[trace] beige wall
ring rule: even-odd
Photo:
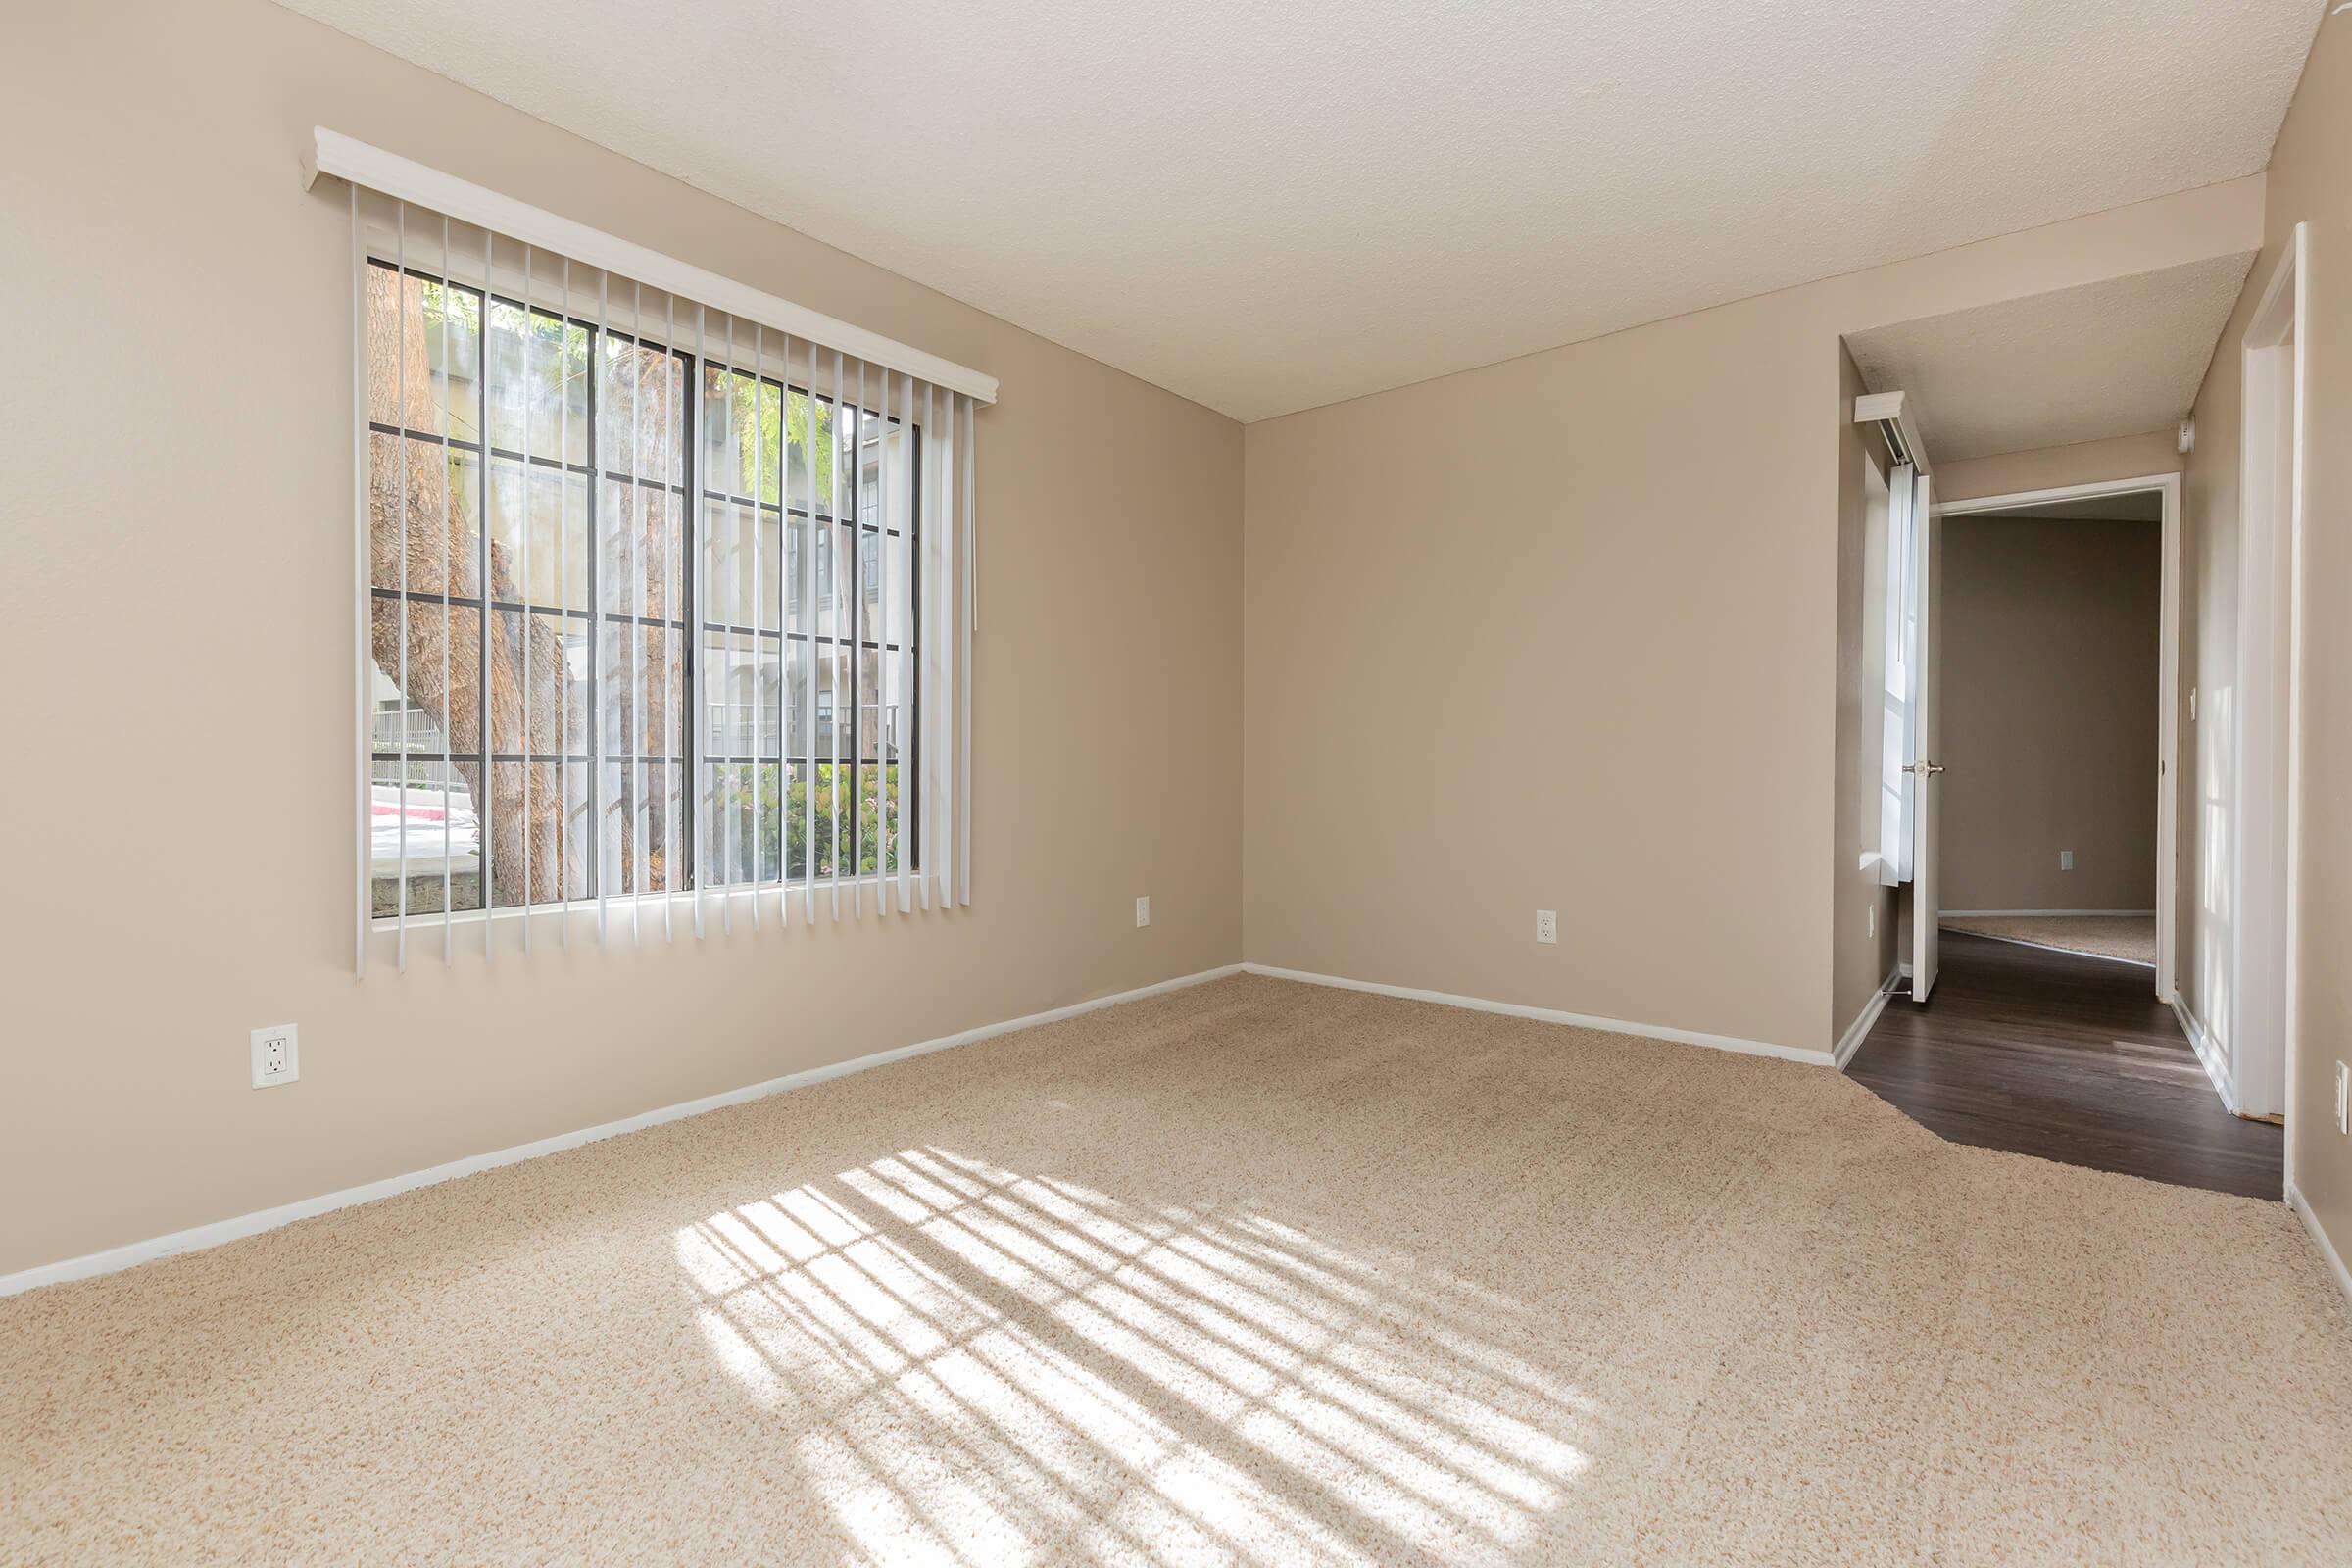
[[[2058,520],[1962,515],[1945,517],[1936,614],[1943,628],[1940,905],[1947,909],[2151,909],[2156,890],[2162,528],[2155,522]],[[2059,851],[2073,851],[2074,870],[2059,869]]]
[[[2183,468],[2175,431],[2169,429],[2108,439],[2082,442],[1936,465],[1934,490],[1936,500],[1948,502],[2179,472]]]
[[[0,575],[0,725],[15,751],[0,777],[0,819],[12,824],[0,1081],[0,1273],[602,1122],[686,1099],[1239,959],[1240,428],[1229,420],[506,110],[259,0],[25,10],[0,65],[0,277],[20,306],[0,406],[9,451],[8,572]],[[409,972],[353,978],[350,237],[340,187],[303,193],[296,170],[313,123],[324,123],[1000,375],[1003,402],[979,417],[983,597],[976,692],[975,904],[967,912],[858,926],[557,951],[413,961]],[[302,1026],[302,1081],[261,1094],[247,1087],[247,1031],[286,1019]],[[1132,898],[1151,894],[1153,925],[1134,928]]]
[[[1888,470],[1884,443],[1850,418],[1851,401],[1865,390],[1860,371],[1840,342],[1836,429],[1838,466],[1838,705],[1836,719],[1831,1023],[1840,1039],[1896,965],[1898,889],[1882,885],[1876,857],[1881,830],[1880,802],[1885,727],[1884,555],[1865,548],[1872,504],[1866,462],[1885,483]],[[1877,518],[1879,549],[1884,551],[1886,516]]]
[[[2352,1254],[2352,1141],[2334,1130],[2331,1075],[2352,1053],[2352,629],[2339,608],[2352,598],[2352,191],[2343,172],[2352,158],[2352,15],[2326,20],[2273,154],[2263,246],[2196,406],[2200,439],[2186,468],[2184,511],[2190,601],[2202,625],[2193,663],[2202,689],[2199,726],[2183,729],[2187,754],[2198,758],[2198,841],[2183,860],[2182,911],[2191,943],[2182,965],[2182,984],[2209,1027],[2226,1028],[2227,890],[2207,877],[2230,816],[2225,695],[2233,684],[2242,368],[2245,326],[2297,222],[2309,223],[2302,343],[2306,380],[2300,733],[2302,748],[2298,910],[2298,1060],[2286,1088],[2292,1156],[2288,1173],[2342,1253]]]
[[[1778,293],[1442,379],[1250,426],[1246,433],[1245,949],[1251,960],[1817,1050],[1835,1042],[1860,962],[1839,979],[1835,952],[1857,915],[1838,853],[1839,654],[1840,333],[2250,248],[2262,222],[2259,176]],[[1537,907],[1560,910],[1559,946],[1532,942]]]

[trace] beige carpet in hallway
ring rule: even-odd
[[[1946,916],[1938,921],[1942,928],[2121,959],[2153,967],[2156,961],[2156,932],[2154,915],[2111,915]]]
[[[480,1175],[131,1272],[0,1300],[0,1562],[692,1562],[2345,1563],[2352,1553],[2352,1313],[2283,1206],[1946,1145],[1830,1070],[1242,976]]]

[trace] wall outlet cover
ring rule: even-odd
[[[1558,935],[1556,911],[1541,909],[1536,912],[1536,940],[1541,944],[1556,944]]]
[[[1135,923],[1138,928],[1148,927],[1151,923],[1150,896],[1141,896],[1135,900]]]
[[[251,1032],[251,1062],[252,1088],[261,1089],[296,1082],[299,1077],[299,1044],[297,1027],[292,1023],[256,1029]]]
[[[2335,1115],[2339,1134],[2352,1135],[2352,1067],[2339,1060],[2335,1065]]]

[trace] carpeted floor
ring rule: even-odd
[[[0,1561],[378,1561],[1902,1563],[2344,1563],[2352,1555],[2352,1313],[2283,1206],[1947,1145],[1830,1070],[1243,976],[603,1143],[119,1275],[0,1300]]]
[[[2156,961],[2155,916],[2067,915],[2034,915],[2030,916],[1942,916],[1939,922],[1942,928],[2115,958],[2153,967]]]

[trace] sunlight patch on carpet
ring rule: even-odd
[[[877,1559],[954,1563],[1023,1561],[1077,1544],[1093,1553],[1159,1560],[1370,1561],[1393,1550],[1477,1561],[1507,1559],[1590,1464],[1585,1436],[1602,1417],[1591,1401],[1513,1348],[1541,1336],[1520,1304],[1402,1259],[1367,1260],[1262,1214],[1139,1208],[1102,1192],[926,1146],[708,1217],[673,1238],[706,1344],[748,1399],[768,1418],[844,1533]]]

